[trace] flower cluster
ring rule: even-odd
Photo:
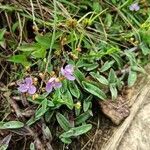
[[[74,69],[72,65],[67,65],[64,69],[62,66],[61,71],[62,75],[64,76],[69,80],[75,80],[75,77],[73,75]]]
[[[140,5],[139,7],[138,3],[134,3],[130,5],[129,8],[131,11],[138,11],[140,9]]]
[[[51,79],[47,82],[46,87],[46,91],[50,93],[53,89],[53,88],[56,89],[61,87],[62,85],[62,84],[59,80],[59,79],[55,77],[51,77],[53,78],[49,78]]]
[[[23,82],[18,84],[19,85],[18,90],[23,93],[27,92],[32,95],[33,94],[36,92],[36,88],[33,84],[32,78],[31,77],[27,77]]]
[[[23,93],[27,93],[26,92],[32,95],[35,94],[36,90],[36,88],[33,84],[32,78],[31,77],[27,77],[22,83],[18,84],[19,85],[18,90]],[[59,79],[60,78],[52,77],[51,77],[46,84],[45,91],[46,89],[46,92],[50,93],[54,89],[60,88],[62,85],[62,84]],[[75,78],[73,74],[74,72],[74,67],[71,65],[69,64],[65,66],[65,68],[62,67],[61,70],[61,74],[67,79],[72,81],[76,79]]]

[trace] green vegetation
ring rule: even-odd
[[[7,95],[7,99],[15,97],[19,97],[21,104],[21,111],[23,111],[28,107],[34,111],[30,116],[19,119],[17,115],[11,119],[8,116],[12,113],[9,105],[7,113],[1,112],[5,115],[1,118],[0,129],[16,129],[24,127],[33,127],[42,122],[46,125],[45,130],[46,134],[59,137],[62,142],[66,144],[70,144],[74,138],[86,133],[92,128],[92,124],[88,120],[93,116],[92,111],[92,107],[93,101],[100,101],[110,99],[115,100],[124,86],[132,87],[136,81],[139,72],[147,74],[142,67],[148,62],[150,51],[150,5],[148,1],[144,0],[139,1],[138,7],[132,5],[137,2],[130,0],[106,0],[102,1],[96,0],[55,0],[51,1],[47,0],[34,0],[18,2],[14,0],[14,3],[1,2],[0,7],[0,15],[1,21],[0,28],[0,48],[1,74],[0,72],[1,81],[5,86],[5,91],[2,87],[2,91],[12,93]],[[31,83],[22,80],[30,77]],[[31,140],[30,149],[34,149],[34,145]],[[25,86],[23,91],[21,86]],[[133,10],[130,6],[135,7]],[[67,68],[68,65],[72,66]]]

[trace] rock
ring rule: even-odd
[[[128,104],[127,103],[123,97],[119,96],[118,97],[116,100],[111,100],[103,101],[99,102],[100,105],[103,113],[109,118],[110,118],[110,119],[115,125],[119,125],[127,116],[129,116],[130,113]]]

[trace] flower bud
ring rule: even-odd
[[[78,101],[75,105],[76,110],[77,109],[80,109],[81,107],[81,102]]]
[[[52,70],[50,73],[51,76],[54,76],[55,74],[54,70],[53,72]]]
[[[58,78],[55,79],[56,82],[60,82],[60,79]]]
[[[44,74],[43,73],[39,73],[40,78],[43,79],[44,78]]]
[[[34,100],[40,96],[38,94],[34,94],[33,96],[32,94],[32,100]]]
[[[44,92],[45,92],[45,88],[42,88],[41,91]]]
[[[130,38],[131,41],[134,41],[134,38]]]
[[[136,40],[134,43],[136,45],[140,44],[138,43],[140,42]]]
[[[28,66],[26,66],[25,69],[26,71],[30,71],[30,67]]]
[[[38,25],[34,25],[33,24],[32,29],[37,32],[39,29],[37,26]]]
[[[33,81],[34,85],[37,85],[38,81],[38,78],[34,77],[36,78],[33,78]]]
[[[33,78],[33,81],[36,82],[38,81],[38,78],[34,77],[36,78]]]
[[[46,64],[47,60],[45,57],[43,60]]]

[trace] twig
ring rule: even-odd
[[[44,73],[44,78],[48,69],[48,67],[51,62],[51,55],[52,49],[55,39],[56,26],[57,20],[57,11],[56,13],[57,9],[56,4],[56,0],[53,0],[54,6],[54,22],[53,31],[52,38],[50,46],[48,55],[47,60],[47,61]],[[43,79],[42,81],[39,89],[41,89],[43,85]]]
[[[37,28],[37,26],[35,20],[34,8],[33,1],[31,0],[30,1],[32,11],[33,23]]]

